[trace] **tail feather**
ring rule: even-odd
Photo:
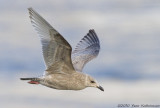
[[[20,80],[36,80],[38,78],[20,78]]]
[[[38,78],[20,78],[20,80],[31,80],[27,83],[34,84],[41,84],[39,83],[40,79]]]

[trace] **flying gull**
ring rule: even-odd
[[[43,54],[44,59],[46,67],[46,69],[43,76],[39,77],[29,78],[19,78],[22,80],[31,80],[27,83],[34,84],[41,84],[48,87],[61,90],[81,90],[87,87],[94,87],[98,88],[103,91],[105,90],[97,83],[97,81],[90,76],[86,74],[82,73],[82,71],[86,63],[87,63],[97,56],[99,53],[100,47],[100,43],[98,38],[97,35],[93,29],[89,30],[89,33],[83,37],[79,43],[77,45],[74,51],[72,53],[72,48],[70,45],[58,31],[56,30],[43,18],[34,10],[32,8],[28,8],[31,21],[32,24],[35,29],[39,35],[41,39]]]

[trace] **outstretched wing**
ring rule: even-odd
[[[47,74],[63,72],[68,73],[72,73],[74,69],[71,60],[71,53],[72,49],[69,43],[65,40],[61,34],[56,31],[50,24],[35,11],[31,8],[28,8],[29,11],[31,22],[35,29],[39,35],[41,39],[43,54],[44,59],[47,69],[46,68]]]
[[[89,33],[81,39],[81,40],[77,45],[75,49],[72,53],[72,62],[74,67],[76,71],[82,72],[83,68],[85,65],[87,63],[97,56],[99,53],[100,47],[100,43],[98,38],[97,35],[93,29],[88,31],[90,32]]]

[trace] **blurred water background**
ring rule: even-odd
[[[160,29],[160,0],[77,0],[79,1],[71,0],[29,0],[25,1],[19,0],[1,0],[0,3],[0,76],[0,106],[3,108],[83,108],[116,108],[118,104],[153,104],[155,105],[160,104]],[[81,38],[87,33],[89,29],[94,29],[99,37],[101,44],[101,50],[99,56],[85,66],[84,72],[91,75],[97,79],[100,84],[104,87],[105,91],[103,92],[94,88],[89,88],[79,91],[62,91],[52,89],[39,85],[30,85],[19,80],[20,77],[37,76],[42,74],[45,69],[41,49],[41,45],[39,38],[31,25],[27,8],[33,8],[41,15],[55,28],[59,31],[72,46],[74,48]]]

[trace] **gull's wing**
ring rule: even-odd
[[[98,38],[97,35],[93,29],[88,31],[90,32],[89,33],[81,39],[81,40],[77,45],[75,49],[72,53],[72,62],[74,67],[76,71],[78,71],[82,72],[83,68],[85,65],[87,63],[97,56],[99,53],[100,47],[100,43]]]
[[[71,53],[72,49],[69,43],[64,39],[62,35],[55,30],[50,24],[35,11],[31,8],[28,8],[29,11],[31,22],[35,29],[39,35],[41,39],[43,54],[44,59],[46,66],[47,69],[46,70],[47,73],[45,74],[59,73],[63,72],[64,73],[70,73],[74,72],[73,69],[74,71],[73,65],[71,59]]]

